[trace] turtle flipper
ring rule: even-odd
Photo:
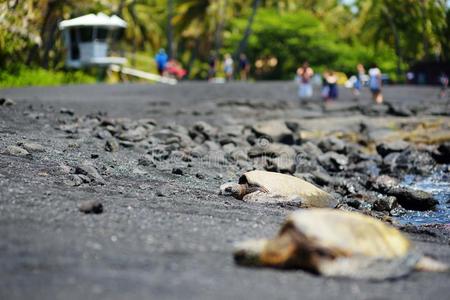
[[[262,266],[278,268],[289,268],[296,267],[296,263],[292,262],[292,258],[296,258],[294,254],[297,248],[295,243],[293,241],[293,236],[290,234],[285,234],[277,236],[273,239],[250,240],[245,242],[239,243],[236,247],[234,254],[235,262],[240,265],[253,266]]]
[[[239,243],[235,246],[234,255],[234,259],[237,264],[247,266],[263,266],[263,262],[261,260],[261,254],[268,243],[268,239],[261,239],[259,240],[250,240],[243,242]]]
[[[340,257],[333,260],[325,260],[320,262],[318,269],[321,275],[333,277],[344,277],[358,279],[363,279],[379,281],[383,280],[400,278],[409,275],[415,268],[421,256],[414,254],[409,254],[404,257],[395,258],[390,260],[386,259],[371,259],[365,256]]]
[[[450,266],[446,264],[436,260],[430,257],[424,256],[423,255],[418,261],[415,267],[415,270],[423,272],[450,272]]]

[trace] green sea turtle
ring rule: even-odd
[[[299,203],[301,207],[326,207],[333,208],[337,206],[338,202],[330,194],[307,182],[299,178],[289,175],[279,173],[263,171],[251,171],[242,175],[239,179],[238,183],[225,183],[220,188],[220,194],[225,195],[232,196],[238,199],[253,202],[290,202]]]
[[[359,213],[329,209],[305,209],[292,213],[282,227],[278,235],[274,239],[253,240],[237,244],[234,255],[237,264],[251,266],[262,266],[291,269],[301,269],[328,276],[337,276],[380,280],[405,276],[414,270],[425,271],[449,271],[449,266],[415,252],[409,240],[398,230],[374,218]]]

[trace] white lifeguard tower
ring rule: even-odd
[[[102,13],[96,14],[89,14],[72,19],[63,21],[58,24],[63,33],[64,41],[67,51],[66,66],[73,68],[80,68],[90,66],[101,66],[106,67],[112,65],[123,65],[127,61],[125,57],[110,56],[110,46],[117,41],[120,35],[120,31],[127,27],[127,23],[122,19],[114,15],[110,17]]]

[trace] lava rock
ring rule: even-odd
[[[335,182],[334,178],[332,177],[327,173],[323,171],[317,170],[310,173],[312,176],[313,180],[317,185],[322,186],[333,185]]]
[[[310,173],[316,171],[326,172],[324,168],[314,159],[314,160],[303,159],[297,155],[296,160],[296,172],[299,173]]]
[[[440,144],[438,148],[438,150],[441,154],[450,156],[450,142],[445,142],[447,143]]]
[[[261,143],[256,145],[249,149],[248,153],[247,153],[250,158],[261,157],[267,157],[272,158],[284,156],[285,157],[295,157],[295,152],[293,148],[283,144],[275,143]]]
[[[439,202],[435,199],[433,197],[431,194],[424,191],[416,190],[405,187],[395,187],[388,190],[387,193],[389,196],[393,196],[397,198],[398,203],[404,208],[410,210],[425,211],[434,209]]]
[[[102,203],[96,200],[86,200],[88,201],[83,201],[78,207],[79,211],[84,213],[87,214],[99,214],[103,213],[104,209]]]
[[[190,155],[193,157],[197,158],[201,158],[207,155],[209,151],[208,147],[206,145],[202,144],[203,145],[198,145],[194,147],[194,148],[190,150]]]
[[[133,169],[132,172],[133,174],[140,175],[144,175],[148,174],[148,172],[139,167],[137,167]]]
[[[70,116],[73,116],[75,114],[73,110],[71,109],[65,108],[61,108],[60,111],[61,114],[66,114]]]
[[[239,148],[234,149],[234,150],[227,154],[227,158],[230,160],[235,161],[248,161],[249,158],[245,149]]]
[[[373,204],[373,210],[380,211],[390,211],[394,209],[397,205],[397,198],[393,196],[388,196],[386,197],[381,197],[376,200]]]
[[[64,180],[64,184],[68,185],[69,186],[79,186],[84,183],[83,177],[82,179],[79,175],[71,174],[68,177],[68,179]]]
[[[412,116],[415,114],[407,107],[407,105],[403,103],[397,103],[385,102],[385,103],[388,107],[388,113],[395,116],[401,116],[405,117]]]
[[[300,157],[310,160],[314,160],[319,156],[323,154],[322,150],[312,142],[308,141],[308,142],[303,143],[300,145],[292,146]]]
[[[397,160],[400,155],[400,153],[390,153],[384,157],[381,166],[383,171],[389,173],[396,173],[394,172],[398,169]]]
[[[296,132],[300,129],[300,125],[299,122],[295,121],[286,121],[285,124],[289,130],[290,130],[295,133]]]
[[[292,174],[296,171],[296,167],[295,160],[293,157],[283,156],[280,157],[267,159],[267,164],[265,168],[268,171],[284,173]]]
[[[148,155],[144,155],[138,159],[138,165],[143,166],[148,166],[155,167],[156,165],[154,161],[152,156]]]
[[[216,128],[205,122],[201,121],[198,122],[197,121],[189,131],[189,135],[191,139],[198,143],[203,143],[204,141],[213,139],[217,134],[217,128]]]
[[[0,106],[12,106],[16,104],[12,99],[6,98],[0,98]]]
[[[345,155],[339,154],[335,152],[328,152],[324,154],[319,156],[318,159],[319,162],[326,170],[334,172],[343,170],[347,166],[349,162],[347,157]]]
[[[387,156],[388,154],[398,152],[402,152],[407,149],[410,145],[410,144],[404,141],[400,140],[396,141],[387,143],[382,143],[376,146],[376,149],[379,154],[383,157]]]
[[[175,143],[175,142],[178,143],[181,141],[181,138],[179,134],[169,129],[164,129],[154,132],[151,133],[151,136],[161,141],[166,144]]]
[[[75,172],[77,174],[83,175],[87,176],[90,180],[94,182],[102,185],[106,184],[106,182],[101,175],[100,175],[95,167],[91,165],[87,164],[83,164],[76,167]]]
[[[437,149],[437,153],[434,153],[434,157],[438,163],[445,164],[450,164],[450,142],[445,142],[447,143],[440,144]]]
[[[136,128],[131,130],[126,130],[117,136],[120,140],[121,140],[132,142],[136,142],[144,140],[147,136],[147,129],[142,126],[140,126]]]
[[[105,144],[105,151],[110,152],[117,152],[119,149],[119,144],[116,140],[112,138],[113,139],[108,139]]]
[[[175,150],[177,151],[172,151],[170,155],[171,161],[176,162],[181,162],[179,161],[186,162],[191,162],[192,160],[192,159],[188,154],[183,151]]]
[[[342,154],[345,152],[346,143],[343,141],[335,137],[328,137],[323,139],[318,143],[318,147],[324,152],[328,152],[331,151],[336,152]]]
[[[369,104],[371,105],[368,105],[360,106],[361,113],[365,115],[372,116],[380,116],[388,114],[389,108],[388,106],[383,104],[375,105]]]
[[[170,152],[171,153],[166,146],[160,145],[156,145],[156,146],[149,150],[148,153],[148,154],[152,156],[154,160],[159,161],[167,160],[170,156]]]
[[[361,161],[356,164],[350,166],[349,169],[356,172],[365,174],[371,176],[375,176],[379,175],[380,171],[380,170],[377,163],[376,162],[371,160],[366,160],[368,161]]]
[[[182,169],[178,167],[174,167],[172,170],[172,174],[181,175],[185,174],[184,173]]]
[[[292,145],[294,142],[294,137],[291,130],[287,126],[285,122],[281,121],[269,121],[267,122],[263,122],[255,124],[251,128],[257,138],[265,138],[272,142]]]
[[[349,143],[346,143],[344,148],[342,151],[342,153],[352,158],[358,157],[361,160],[366,160],[371,159],[371,155],[366,155],[368,154],[363,153],[364,150],[362,146],[358,144],[347,142]]]
[[[31,156],[31,154],[26,150],[25,149],[18,146],[11,145],[7,147],[5,153],[14,156]]]
[[[198,172],[195,174],[196,178],[201,179],[205,179],[205,175],[202,173]]]
[[[232,153],[237,147],[236,148],[236,144],[232,143],[228,143],[226,144],[221,144],[222,146],[223,151],[224,151],[228,154]]]
[[[19,142],[18,145],[19,146],[31,153],[36,152],[45,152],[45,148],[40,144],[36,143],[24,142]]]
[[[396,160],[397,167],[402,171],[412,174],[428,175],[431,172],[435,165],[435,161],[431,155],[428,151],[421,151],[410,149],[408,149],[400,153],[400,154]]]
[[[357,209],[359,209],[361,205],[361,201],[357,200],[359,199],[354,198],[350,198],[346,200],[346,204],[351,207]]]
[[[119,145],[125,148],[134,148],[136,147],[136,143],[131,141],[125,141],[121,140],[123,141],[119,141]]]
[[[110,131],[106,130],[100,130],[96,133],[96,137],[100,139],[105,140],[112,138],[112,135]]]
[[[31,153],[36,152],[45,152],[45,148],[41,144],[35,143],[19,143],[19,146],[23,148],[29,152]]]
[[[398,206],[396,207],[389,212],[390,215],[394,217],[398,217],[403,215],[407,213],[406,209],[402,208],[404,207]]]
[[[382,175],[377,177],[369,182],[370,187],[377,191],[381,193],[386,193],[391,189],[396,187],[399,185],[399,181],[396,179],[387,175]]]

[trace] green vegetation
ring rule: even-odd
[[[96,81],[95,77],[89,75],[81,71],[71,71],[67,72],[46,70],[42,68],[30,68],[22,66],[18,66],[14,70],[0,71],[0,88],[12,87],[35,86],[48,86],[80,83],[95,83]]]
[[[264,9],[259,11],[254,23],[252,35],[249,39],[247,52],[252,61],[260,59],[263,65],[258,76],[267,79],[290,79],[302,61],[307,61],[321,72],[327,67],[331,67],[341,71],[351,73],[359,62],[368,64],[374,59],[369,48],[361,45],[351,45],[341,41],[335,33],[328,31],[322,22],[310,12],[302,10],[280,14],[273,10]],[[228,43],[231,51],[234,44],[239,40],[241,33],[237,32],[230,37]],[[245,20],[236,20],[233,25],[242,30],[245,25]],[[277,62],[276,66],[270,66],[270,58],[276,58]]]
[[[91,75],[84,76],[79,72],[62,75],[64,64],[64,51],[57,25],[59,21],[89,13],[103,12],[107,14],[117,14],[129,23],[124,36],[123,48],[131,65],[143,70],[154,70],[152,59],[158,49],[164,47],[188,69],[190,78],[206,78],[209,57],[214,52],[220,59],[226,53],[231,53],[236,57],[240,51],[246,52],[253,64],[252,76],[258,79],[290,79],[299,65],[307,59],[318,72],[330,68],[350,74],[354,72],[356,64],[360,62],[367,66],[376,62],[391,78],[401,81],[405,72],[415,63],[423,61],[450,61],[450,11],[445,0],[358,0],[350,1],[328,0],[123,0],[13,0],[0,3],[0,62],[2,86],[22,84],[55,84],[92,81]],[[41,79],[33,82],[35,72],[39,72]],[[19,66],[37,66],[28,71]],[[19,75],[18,68],[22,78],[12,79]]]

